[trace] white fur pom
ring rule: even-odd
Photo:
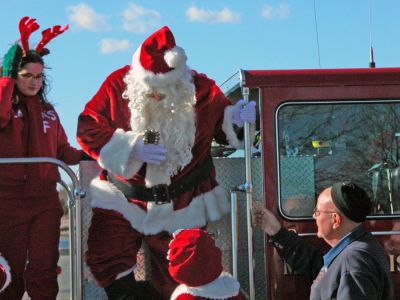
[[[173,48],[165,52],[164,57],[165,61],[169,67],[173,68],[177,68],[185,64],[187,59],[187,57],[183,48],[176,46]]]

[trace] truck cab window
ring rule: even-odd
[[[317,195],[326,187],[338,181],[353,181],[358,183],[367,190],[374,203],[371,216],[390,217],[400,214],[400,100],[374,101],[361,101],[309,102],[288,102],[280,106],[276,112],[276,145],[279,182],[279,207],[283,215],[289,218],[311,218]]]

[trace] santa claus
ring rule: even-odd
[[[233,106],[212,80],[187,67],[185,51],[176,45],[174,37],[168,27],[163,27],[147,38],[133,55],[132,64],[115,71],[105,81],[95,96],[88,102],[79,118],[78,127],[78,141],[84,150],[97,160],[103,171],[98,179],[93,180],[89,190],[92,200],[93,214],[89,234],[86,261],[99,285],[104,287],[110,299],[124,299],[136,294],[135,280],[132,274],[136,263],[136,256],[142,241],[146,242],[151,253],[152,271],[152,286],[167,300],[178,284],[168,275],[166,254],[172,233],[178,229],[206,226],[208,222],[217,220],[230,210],[226,193],[215,180],[215,172],[210,153],[212,140],[238,148],[243,144],[235,132],[246,122],[255,123],[255,103],[251,102],[246,105],[242,101]]]

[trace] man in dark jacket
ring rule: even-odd
[[[354,183],[337,183],[328,188],[319,195],[313,215],[318,229],[318,237],[324,239],[332,248],[324,255],[317,249],[306,243],[295,234],[283,228],[275,216],[266,209],[255,205],[253,211],[254,224],[262,228],[270,237],[279,254],[297,273],[307,275],[312,281],[310,299],[377,299],[381,300],[394,299],[394,292],[387,258],[382,247],[372,234],[365,231],[361,224],[370,211],[371,207],[371,202],[366,192]]]

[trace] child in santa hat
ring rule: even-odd
[[[169,246],[168,258],[169,262],[169,272],[172,278],[180,284],[176,288],[171,296],[171,300],[197,300],[216,299],[245,300],[244,296],[240,292],[240,283],[228,273],[223,271],[221,259],[222,254],[220,249],[215,245],[215,241],[205,230],[199,229],[187,229],[185,230],[179,230],[175,232]]]

